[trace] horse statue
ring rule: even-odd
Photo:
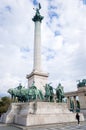
[[[35,100],[43,100],[44,98],[43,94],[42,94],[41,90],[37,89],[38,88],[34,85],[34,81],[32,85],[28,90],[29,99],[30,101]]]
[[[83,81],[78,80],[77,88],[78,86],[78,88],[81,87],[85,87],[86,85],[86,79],[81,80]]]
[[[63,88],[60,83],[59,84],[56,89],[56,98],[57,102],[62,102],[64,97],[64,92]]]
[[[27,102],[29,99],[28,93],[28,89],[26,89],[26,88],[22,86],[22,87],[17,88],[19,87],[17,87],[16,95],[18,99],[19,102]]]
[[[20,83],[19,86],[13,89],[9,89],[8,92],[11,96],[12,99],[14,99],[14,102],[17,97],[18,102],[24,102],[38,100],[38,99],[42,101],[44,100],[44,97],[41,91],[42,90],[37,89],[37,88],[34,84],[34,82],[31,87],[27,88],[23,87]]]
[[[28,89],[27,89],[20,84],[19,85],[19,86],[13,89],[9,89],[8,92],[11,96],[11,97],[15,102],[16,97],[18,101],[19,102],[24,102],[28,101],[29,97],[28,96]]]
[[[55,100],[53,99],[54,97],[53,87],[49,84],[47,84],[44,86],[45,90],[45,101],[52,102]]]
[[[11,96],[12,101],[14,99],[15,101],[16,95],[16,91],[12,88],[7,90],[9,91],[8,92]]]

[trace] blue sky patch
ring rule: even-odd
[[[11,12],[12,10],[12,9],[9,5],[5,7],[6,11]]]
[[[50,54],[46,56],[46,60],[50,60],[54,58],[56,53],[55,52],[53,49],[47,48],[48,54]]]
[[[58,14],[53,11],[51,11],[47,14],[49,14],[50,19],[54,19],[52,18],[54,17],[58,18],[60,16]]]
[[[32,0],[32,1],[34,5],[38,5],[38,0]]]
[[[47,48],[48,52],[54,52],[54,50],[49,48],[48,49]]]
[[[23,47],[19,49],[21,50],[19,51],[24,52],[29,52],[30,51],[29,48]]]
[[[85,3],[86,5],[86,0],[82,0],[84,5]]]
[[[54,32],[55,36],[60,35],[61,35],[60,31],[56,31]]]
[[[61,24],[59,23],[56,25],[59,27],[61,27]]]
[[[54,56],[52,55],[48,55],[46,58],[46,60],[50,60],[54,58]]]
[[[51,9],[57,9],[57,7],[55,6],[50,5],[48,9],[50,10]]]

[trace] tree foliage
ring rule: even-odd
[[[7,111],[10,104],[12,102],[10,98],[6,96],[4,97],[2,97],[0,101],[0,115],[6,112]]]

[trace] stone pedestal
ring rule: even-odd
[[[20,125],[28,126],[37,125],[49,124],[58,123],[71,122],[75,122],[77,121],[75,117],[75,113],[70,112],[67,107],[67,104],[65,103],[58,103],[42,102],[31,102],[29,103],[12,103],[10,108],[7,113],[5,113],[2,117],[2,122],[7,123],[12,123]],[[84,119],[83,114],[80,114],[80,121],[84,121]]]
[[[33,72],[29,75],[27,75],[28,83],[28,87],[31,87],[34,80],[35,82],[35,86],[39,89],[44,93],[45,93],[45,90],[43,86],[45,86],[46,83],[47,85],[48,75],[47,73],[39,72]]]

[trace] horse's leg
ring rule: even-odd
[[[40,93],[39,91],[39,95],[38,95],[40,100],[42,100]]]
[[[50,103],[50,96],[48,96],[48,100]]]

